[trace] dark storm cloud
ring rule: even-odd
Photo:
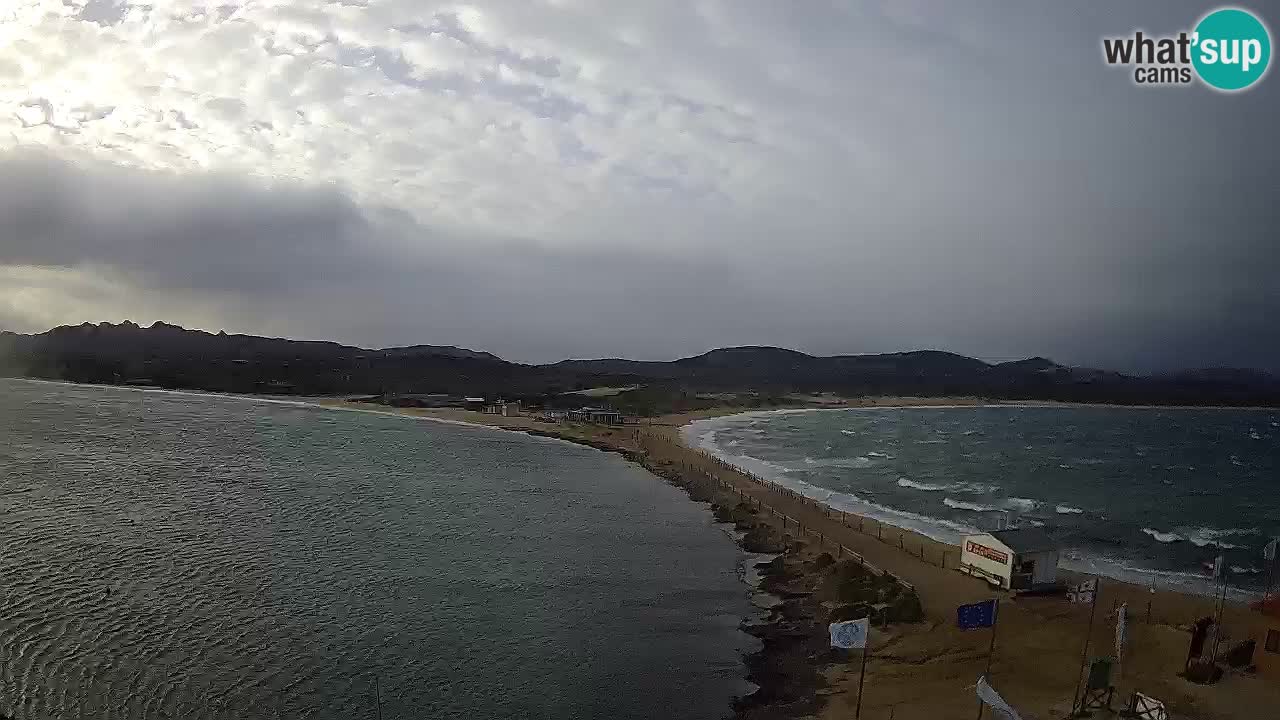
[[[521,68],[499,22],[469,34],[453,28],[468,53],[504,56],[526,75],[453,64],[427,50],[361,49],[381,61],[343,66],[394,76],[400,99],[440,91],[482,121],[483,134],[441,125],[426,109],[354,129],[395,136],[387,159],[352,165],[350,186],[255,180],[242,175],[132,170],[58,154],[10,152],[0,157],[0,267],[65,268],[122,290],[98,303],[92,293],[47,316],[69,321],[115,319],[138,298],[173,299],[171,314],[147,304],[151,318],[383,346],[421,342],[470,346],[522,361],[597,356],[668,358],[731,344],[775,344],[821,353],[874,352],[933,347],[992,359],[1047,355],[1061,362],[1143,371],[1209,364],[1280,368],[1280,239],[1279,75],[1246,93],[1225,96],[1202,88],[1140,88],[1102,61],[1102,36],[1178,32],[1211,7],[1197,3],[1008,5],[907,3],[787,6],[743,3],[739,12],[691,20],[687,4],[637,6],[633,32],[621,51],[602,33],[570,38],[517,3],[484,2],[487,15],[552,39],[538,45],[537,68]],[[502,126],[539,151],[504,165],[519,143],[443,166],[430,164]],[[629,91],[631,65],[643,79],[669,72],[681,96]],[[491,102],[538,118],[501,125],[477,112],[471,101]],[[576,86],[582,55],[619,87]],[[199,129],[180,126],[165,138],[203,141],[210,118]],[[73,126],[50,106],[43,129]],[[43,329],[12,310],[8,321],[21,329]],[[376,121],[392,97],[365,104]],[[477,207],[494,223],[459,221]],[[658,116],[642,115],[648,102],[663,106]],[[316,124],[293,128],[302,143]],[[287,67],[303,73],[300,50]],[[237,113],[265,104],[250,97]]]

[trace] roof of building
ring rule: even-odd
[[[1058,545],[1049,535],[1039,528],[1019,528],[993,531],[989,534],[1017,553],[1026,553],[1057,550]]]

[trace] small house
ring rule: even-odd
[[[622,413],[609,409],[585,407],[578,410],[572,410],[567,413],[567,419],[571,421],[607,425],[620,425],[625,422]]]
[[[1000,530],[964,537],[959,570],[974,576],[982,577],[992,585],[1011,590],[1024,590],[1056,584],[1059,553],[1058,544],[1046,533],[1036,527]]]
[[[508,402],[499,400],[498,402],[486,404],[484,410],[486,414],[498,415],[506,417],[514,416],[519,414],[520,402]]]

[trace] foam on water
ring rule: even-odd
[[[1142,528],[1142,532],[1150,536],[1156,541],[1162,543],[1173,543],[1185,540],[1184,536],[1171,532],[1162,532],[1158,530],[1150,528]]]
[[[1219,552],[1235,553],[1236,567],[1252,567],[1243,555],[1254,554],[1270,534],[1280,534],[1280,508],[1271,495],[1247,495],[1268,467],[1280,469],[1280,454],[1249,442],[1246,431],[1214,436],[1250,411],[1149,411],[1144,409],[990,407],[955,409],[812,409],[790,413],[784,427],[770,423],[771,411],[754,415],[768,442],[753,445],[752,456],[732,455],[714,442],[698,444],[725,460],[815,499],[951,543],[975,524],[991,529],[995,513],[1012,511],[1019,524],[1042,527],[1090,560],[1082,565],[1108,567],[1107,575],[1137,581],[1147,574],[1201,593],[1199,565]],[[1245,502],[1238,529],[1194,516],[1199,509],[1214,513],[1231,497]],[[742,430],[740,419],[724,418],[704,422],[733,436]],[[1145,454],[1163,461],[1150,469]],[[1276,511],[1260,515],[1258,509],[1273,506]],[[824,414],[839,424],[825,426]]]
[[[948,497],[944,499],[943,504],[954,509],[964,510],[976,512],[993,512],[998,509],[991,506],[963,501],[954,500]]]

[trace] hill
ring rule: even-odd
[[[511,363],[490,353],[449,346],[423,345],[370,349],[319,341],[303,341],[191,330],[159,322],[145,328],[126,322],[62,326],[34,336],[0,332],[0,373],[79,382],[150,385],[229,392],[322,395],[396,395],[436,393],[517,397],[558,405],[581,404],[582,396],[562,394],[597,386],[639,387],[609,398],[614,405],[654,411],[705,404],[698,393],[746,393],[778,399],[793,393],[831,392],[846,395],[982,396],[991,398],[1163,404],[1280,405],[1280,381],[1264,372],[1239,369],[1200,369],[1159,376],[1131,376],[1104,370],[1063,366],[1041,357],[995,364],[938,350],[822,357],[776,347],[732,347],[667,362],[618,359],[568,360],[546,366]]]

